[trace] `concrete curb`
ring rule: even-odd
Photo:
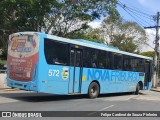
[[[16,88],[3,88],[5,89],[0,89],[0,92],[4,92],[11,91],[18,91],[20,89]]]
[[[153,91],[160,92],[160,89],[152,88],[151,91]]]

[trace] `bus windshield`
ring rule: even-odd
[[[9,39],[8,48],[8,74],[10,79],[22,81],[31,81],[34,74],[34,69],[35,71],[36,64],[38,61],[38,55],[39,43],[39,39],[38,34],[33,34],[33,33],[31,34],[14,34],[10,35]]]

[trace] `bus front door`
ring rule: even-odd
[[[146,61],[145,62],[145,74],[144,85],[144,89],[148,89],[149,85],[149,83],[151,80],[151,75],[150,66],[150,62]]]
[[[70,74],[69,89],[69,93],[80,93],[81,89],[82,72],[82,50],[74,48],[71,48],[70,53]]]

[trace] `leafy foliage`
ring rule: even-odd
[[[148,52],[143,52],[139,54],[142,55],[150,57],[154,57],[154,51],[146,51]]]
[[[117,47],[121,50],[129,52],[134,52],[137,48],[138,47],[134,44],[133,39],[133,37],[126,37],[125,34],[121,34],[123,35],[120,34],[119,35],[115,35],[111,36],[113,37],[111,41],[110,40],[110,45],[115,46],[113,47]]]
[[[2,45],[2,41],[3,43],[5,39],[5,45],[7,42],[9,34],[21,31],[21,32],[26,31],[36,31],[48,33],[64,37],[68,37],[71,38],[75,33],[79,33],[79,31],[86,30],[88,27],[87,23],[93,20],[98,19],[102,16],[111,16],[115,18],[117,18],[119,15],[116,9],[117,0],[1,0],[0,2],[0,31],[2,31],[1,29],[8,30],[6,34],[4,35],[8,37],[4,37],[2,40],[2,37],[5,33],[0,34],[0,44],[1,44],[0,48],[7,49],[7,46]]]
[[[71,36],[68,37],[70,38],[75,39],[79,38],[77,39],[83,39],[96,42],[100,43],[104,43],[104,39],[100,36],[101,32],[99,29],[95,29],[89,28],[87,29],[84,31],[85,30],[76,32]]]
[[[104,38],[108,43],[109,44],[117,47],[122,50],[129,52],[136,52],[141,50],[142,45],[144,45],[146,43],[147,39],[146,33],[145,32],[139,25],[134,22],[132,22],[126,21],[121,18],[117,19],[113,19],[112,17],[107,17],[102,23],[102,27],[100,29],[102,30],[104,37]]]
[[[100,18],[101,16],[105,16],[110,15],[116,17],[117,17],[118,13],[116,9],[116,0],[63,0],[13,0],[4,0],[0,2],[0,16],[1,14],[0,26],[3,28],[8,29],[12,32],[23,31],[43,31],[47,33],[51,32],[54,34],[61,36],[65,36],[68,32],[76,30],[85,29],[85,27],[89,21]]]
[[[1,54],[0,55],[0,59],[2,60],[6,60],[7,58],[7,49],[3,49]]]

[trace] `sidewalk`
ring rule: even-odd
[[[152,91],[160,92],[160,87],[156,87],[158,88],[151,88]]]
[[[0,88],[0,92],[4,92],[11,91],[18,91],[20,89],[16,88]]]

